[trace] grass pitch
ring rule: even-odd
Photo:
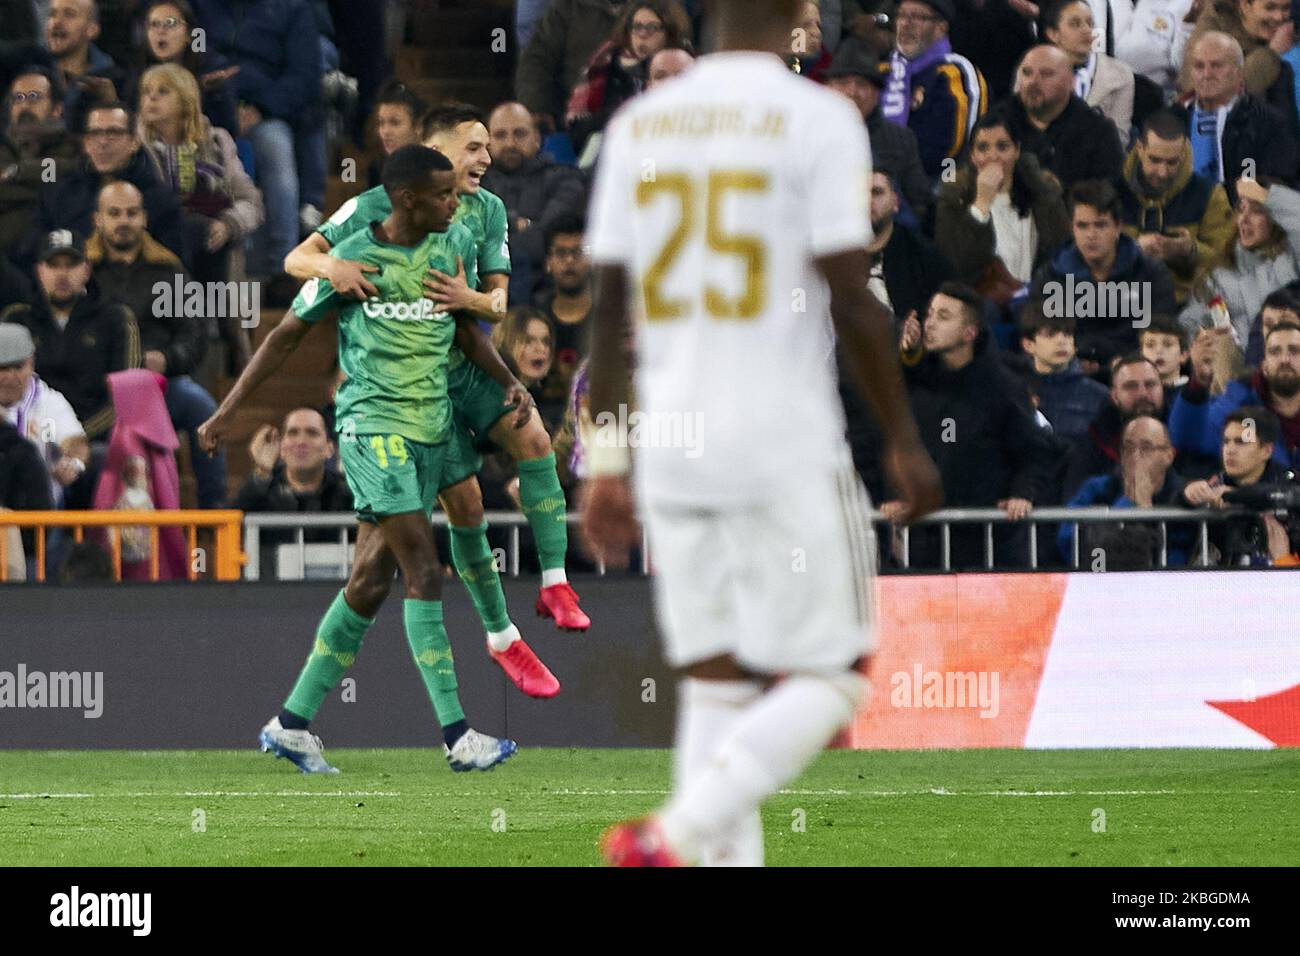
[[[253,752],[0,752],[0,865],[593,865],[600,862],[594,844],[607,824],[651,810],[661,802],[669,784],[669,751],[530,749],[490,773],[453,774],[433,750],[330,750],[326,754],[344,773],[326,777],[300,775],[288,762]],[[1233,750],[991,751],[831,752],[763,808],[768,862],[777,865],[1290,865],[1300,858],[1300,750],[1248,751]]]

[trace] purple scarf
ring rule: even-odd
[[[952,51],[949,39],[946,35],[934,43],[915,60],[909,62],[896,47],[891,56],[891,73],[881,100],[880,108],[885,118],[899,125],[908,125],[912,97],[911,92],[913,78],[944,59]]]
[[[35,441],[27,432],[28,418],[38,398],[38,388],[40,381],[37,376],[33,375],[24,394],[15,407],[16,411],[16,417],[14,421],[14,425],[23,437]],[[45,450],[44,446],[37,442],[43,454]]]

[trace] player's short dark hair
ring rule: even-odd
[[[1148,333],[1169,335],[1177,337],[1181,350],[1186,351],[1189,347],[1189,335],[1187,329],[1174,317],[1166,313],[1157,313],[1152,316],[1147,326],[1139,331],[1139,342],[1143,335]]]
[[[391,200],[395,192],[402,188],[420,187],[426,183],[430,174],[434,172],[450,172],[455,168],[449,159],[437,151],[419,144],[410,144],[399,148],[387,157],[382,170],[382,183]]]
[[[936,293],[955,299],[961,302],[963,306],[963,315],[968,325],[980,326],[983,307],[983,300],[977,292],[967,284],[956,281],[950,280],[942,284]]]
[[[47,81],[50,87],[52,102],[57,105],[62,103],[66,95],[66,86],[59,71],[43,65],[35,64],[28,64],[12,74],[12,79],[8,87],[12,89],[14,81],[20,76],[37,75],[44,77]]]
[[[1077,182],[1070,188],[1068,205],[1071,218],[1078,206],[1085,205],[1105,215],[1110,215],[1117,223],[1122,222],[1123,214],[1121,197],[1114,186],[1107,181],[1092,179]]]
[[[1290,320],[1284,319],[1276,324],[1264,337],[1265,346],[1267,344],[1267,340],[1274,334],[1280,331],[1293,331],[1300,332],[1300,323]]]
[[[375,102],[376,110],[382,105],[396,105],[406,108],[409,114],[413,125],[419,123],[428,108],[427,104],[412,90],[402,81],[394,79],[384,85],[379,92]]]
[[[1041,298],[1035,297],[1027,300],[1022,308],[1018,322],[1021,337],[1032,340],[1042,333],[1063,332],[1072,336],[1077,333],[1077,323],[1074,317],[1069,315],[1051,316],[1046,315]]]
[[[1245,426],[1248,421],[1253,422],[1256,442],[1263,444],[1277,444],[1281,433],[1280,422],[1275,413],[1262,406],[1252,405],[1239,407],[1226,417],[1221,434],[1228,424],[1237,423]]]
[[[427,140],[434,136],[449,132],[465,122],[478,122],[486,125],[486,118],[481,110],[470,104],[458,101],[449,101],[433,105],[420,118],[421,136],[422,140]]]
[[[80,132],[84,133],[88,126],[91,114],[98,111],[120,110],[126,113],[128,121],[128,127],[134,135],[135,127],[135,114],[131,106],[121,100],[100,100],[91,102],[83,108],[80,126]]]
[[[546,227],[544,235],[544,246],[546,254],[550,256],[555,239],[560,235],[585,234],[586,230],[586,222],[583,216],[575,212],[568,212],[559,216]]]
[[[1153,362],[1138,351],[1132,351],[1115,356],[1111,361],[1110,370],[1112,381],[1120,369],[1128,366],[1142,364],[1150,366],[1158,375],[1159,371]]]
[[[1146,142],[1149,134],[1153,133],[1161,139],[1170,140],[1189,137],[1186,118],[1173,110],[1166,108],[1161,108],[1148,115],[1142,124],[1141,133],[1141,139]]]

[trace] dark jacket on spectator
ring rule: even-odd
[[[950,24],[949,33],[954,51],[968,58],[985,77],[991,101],[996,101],[1011,93],[1016,65],[1023,54],[1036,42],[1032,22],[1010,7],[1007,0],[955,0],[956,17]]]
[[[1090,425],[1110,398],[1105,386],[1083,373],[1079,362],[1076,358],[1065,371],[1037,376],[1039,409],[1052,425],[1054,435],[1072,441],[1086,434]]]
[[[155,159],[146,147],[140,146],[122,169],[110,174],[101,174],[86,160],[54,186],[43,189],[36,226],[29,238],[28,261],[34,258],[35,245],[52,229],[67,228],[86,238],[94,231],[93,218],[99,191],[106,183],[116,180],[130,182],[141,191],[150,234],[185,262],[188,252],[184,238],[180,203],[168,184],[163,181]]]
[[[1136,145],[1125,160],[1123,183],[1120,193],[1124,208],[1124,231],[1135,238],[1142,233],[1159,233],[1172,229],[1185,229],[1197,244],[1193,256],[1166,260],[1174,282],[1176,299],[1180,304],[1186,300],[1198,271],[1216,260],[1222,249],[1231,238],[1235,225],[1233,210],[1221,185],[1193,172],[1191,146],[1185,141],[1182,160],[1172,184],[1162,193],[1150,193],[1145,189]]]
[[[1227,114],[1220,140],[1223,168],[1222,181],[1230,203],[1235,208],[1237,201],[1235,183],[1247,169],[1246,160],[1253,162],[1253,177],[1257,179],[1267,176],[1275,177],[1288,185],[1295,186],[1297,182],[1297,160],[1300,155],[1300,144],[1285,114],[1257,97],[1242,93]],[[1190,136],[1192,119],[1191,96],[1182,100]]]
[[[1133,238],[1120,234],[1115,261],[1105,282],[1150,283],[1150,313],[1173,315],[1177,312],[1171,273],[1162,262],[1144,255]],[[1130,308],[1130,318],[1123,315],[1082,317],[1077,315],[1076,345],[1079,357],[1093,359],[1104,364],[1115,355],[1135,349],[1138,344],[1138,329],[1133,326],[1133,312]],[[1030,295],[1043,296],[1047,282],[1065,282],[1066,275],[1073,274],[1076,293],[1084,285],[1097,283],[1074,241],[1059,250],[1048,263],[1035,272]],[[1099,311],[1106,299],[1098,293],[1094,299]],[[1062,297],[1069,288],[1062,286]],[[1067,299],[1067,307],[1074,307]],[[1129,289],[1142,289],[1140,285]]]
[[[938,246],[916,230],[894,221],[889,239],[881,252],[881,261],[886,287],[895,316],[901,321],[914,309],[923,320],[928,302],[942,283],[955,277],[953,266]]]
[[[624,4],[613,0],[551,0],[518,64],[515,81],[516,98],[532,111],[551,115],[561,126],[569,93],[583,78],[585,69],[598,48],[611,37]]]
[[[1222,395],[1211,398],[1199,383],[1189,382],[1174,401],[1169,420],[1170,437],[1176,448],[1205,455],[1218,455],[1221,447],[1223,426],[1228,416],[1239,407],[1257,404],[1277,413],[1271,401],[1271,392],[1262,372],[1256,368],[1247,378],[1230,382]],[[1300,472],[1300,415],[1285,417],[1278,414],[1282,433],[1275,445],[1272,459],[1285,468]]]
[[[277,462],[269,478],[263,479],[254,474],[249,475],[237,493],[235,507],[249,512],[277,512],[310,513],[351,511],[353,507],[353,498],[345,480],[335,470],[326,467],[320,488],[311,493],[299,494],[290,487],[283,462]],[[326,535],[320,540],[338,541],[337,530],[325,529]],[[313,530],[308,529],[307,540],[312,541]],[[288,535],[296,540],[295,532],[289,531]],[[268,532],[263,530],[264,540]]]
[[[63,118],[69,129],[78,130],[82,129],[82,121],[89,106],[96,101],[95,95],[78,83],[77,78],[65,75],[66,90],[63,105]],[[127,72],[116,64],[113,58],[93,43],[89,44],[86,76],[103,77],[113,82],[115,90],[120,96],[127,82]]]
[[[293,125],[303,118],[304,112],[320,104],[323,69],[318,28],[311,6],[302,0],[195,0],[193,5],[196,15],[208,34],[208,50],[219,54],[241,70],[227,83],[233,85],[236,98],[256,106],[265,116],[279,118]]]
[[[542,271],[545,257],[545,235],[547,229],[558,217],[581,212],[585,202],[586,190],[581,174],[575,168],[557,165],[548,154],[541,153],[512,173],[507,173],[495,166],[489,168],[483,179],[483,186],[498,196],[506,206],[513,274],[517,265],[522,265],[527,272],[538,274]],[[523,233],[516,232],[515,223],[521,217],[532,221]],[[530,289],[520,289],[512,299],[526,301]]]
[[[7,256],[0,252],[0,311],[15,302],[25,302],[30,301],[32,294],[32,284],[26,275],[12,263]]]
[[[1109,473],[1119,465],[1121,436],[1125,423],[1115,403],[1106,401],[1083,432],[1073,439],[1062,489],[1064,499],[1070,498],[1087,478]],[[1156,417],[1164,421],[1168,419],[1175,390],[1166,385],[1161,412]],[[1171,434],[1171,442],[1178,447]]]
[[[972,285],[979,281],[996,256],[996,236],[992,216],[983,224],[972,216],[970,210],[976,195],[976,172],[973,165],[965,163],[958,169],[955,180],[940,187],[937,205],[935,239],[952,264],[958,279]],[[1070,223],[1060,185],[1054,177],[1044,174],[1035,155],[1022,151],[1014,173],[1025,182],[1032,196],[1031,212],[1037,239],[1033,268],[1039,269],[1071,236]]]
[[[108,262],[102,237],[96,232],[86,244],[86,254],[102,302],[124,305],[132,312],[138,329],[141,353],[157,350],[165,355],[167,377],[192,373],[202,359],[206,346],[203,320],[196,316],[156,314],[155,303],[174,305],[172,292],[178,274],[183,284],[190,277],[178,258],[145,232],[142,251],[132,264]],[[162,297],[155,294],[155,285],[164,284],[167,290]],[[176,310],[172,308],[160,308],[165,313]]]
[[[1258,515],[1253,513],[1207,524],[1207,536],[1211,549],[1211,563],[1220,566],[1270,566],[1273,562],[1268,550],[1267,536]],[[1269,459],[1256,483],[1258,486],[1281,485],[1294,485],[1296,474],[1280,464],[1276,459]],[[1300,524],[1288,517],[1281,522],[1286,526],[1293,554],[1300,543]],[[1242,487],[1237,481],[1222,471],[1217,471],[1207,479],[1212,486]],[[1200,564],[1199,542],[1195,549],[1192,563]]]
[[[61,331],[43,297],[30,303],[15,303],[0,313],[0,322],[13,322],[26,326],[35,340],[35,371],[50,387],[64,394],[82,424],[88,438],[106,437],[114,418],[106,376],[111,372],[141,366],[141,353],[135,318],[123,306],[102,304],[89,296],[82,296],[74,305],[67,326]]]
[[[911,129],[886,120],[877,108],[866,120],[874,168],[887,169],[895,179],[895,186],[907,203],[920,227],[927,229],[934,205],[934,198],[926,172],[921,161],[916,135]]]
[[[0,415],[0,507],[15,510],[48,510],[52,509],[50,477],[38,448]],[[6,533],[6,529],[0,527],[0,534]]]
[[[1091,567],[1094,548],[1103,551],[1107,569],[1118,570],[1152,567],[1159,548],[1159,526],[1136,522],[1123,525],[1100,525],[1089,528],[1081,527],[1080,567]],[[1139,507],[1125,494],[1122,475],[1116,470],[1088,478],[1066,504],[1068,508],[1103,506],[1119,509]],[[1190,549],[1195,539],[1196,527],[1193,523],[1172,522],[1167,525],[1167,566],[1187,565]],[[1161,487],[1152,497],[1152,507],[1164,508],[1185,506],[1181,496],[1185,481],[1170,468]],[[1065,521],[1058,527],[1057,542],[1062,559],[1069,565],[1073,566],[1074,525]],[[1120,551],[1127,552],[1121,559]]]
[[[1021,102],[1014,95],[1002,104],[1009,116],[1015,133],[1020,141],[1022,155],[1027,152],[1035,155],[1041,167],[1055,175],[1066,194],[1076,182],[1086,179],[1117,180],[1122,172],[1124,154],[1114,123],[1073,94],[1064,111],[1044,130],[1039,130],[1029,119]]]
[[[81,153],[77,138],[69,133],[60,121],[11,127],[0,137],[0,250],[13,251],[24,238],[43,192],[54,189],[79,164]],[[54,160],[53,167],[47,174],[46,159]]]

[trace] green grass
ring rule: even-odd
[[[594,865],[596,838],[610,822],[644,813],[660,803],[670,780],[668,751],[532,749],[489,774],[452,774],[433,750],[335,750],[328,755],[345,773],[328,777],[300,776],[288,762],[252,752],[0,752],[0,865]],[[764,808],[768,863],[778,865],[1290,865],[1300,858],[1300,751],[1030,751],[830,752]],[[206,831],[195,832],[196,810],[204,811]],[[1104,812],[1105,832],[1093,832],[1098,811]]]

